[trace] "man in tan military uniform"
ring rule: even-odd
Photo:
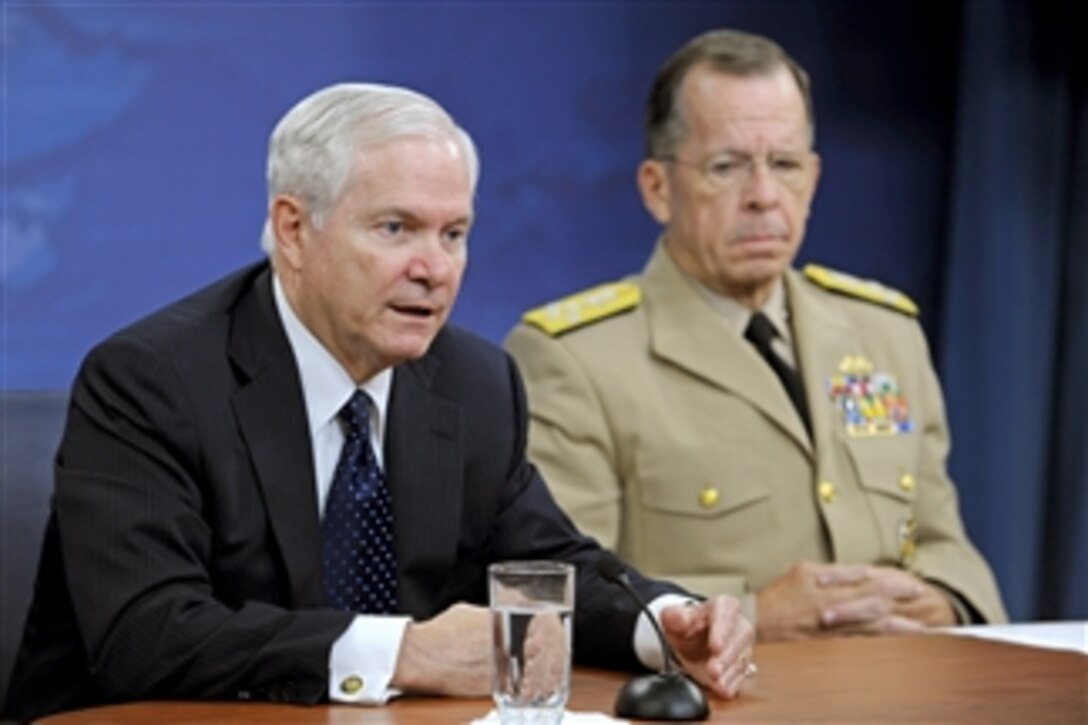
[[[505,342],[525,375],[532,417],[530,452],[558,499],[579,526],[650,574],[676,580],[696,592],[744,595],[763,641],[838,633],[906,631],[966,621],[1003,621],[1006,616],[991,572],[964,532],[945,464],[949,440],[941,393],[912,301],[896,291],[822,268],[792,269],[819,176],[808,77],[777,45],[763,37],[719,30],[697,38],[675,54],[658,75],[647,112],[647,157],[637,177],[646,207],[665,230],[642,275],[591,290],[531,311]]]

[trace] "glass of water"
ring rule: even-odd
[[[493,564],[489,567],[489,586],[493,631],[492,693],[502,724],[558,724],[562,719],[569,692],[572,644],[572,615],[575,594],[574,567],[570,564],[548,561],[513,561]]]

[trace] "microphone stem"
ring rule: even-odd
[[[677,663],[671,648],[656,618],[648,606],[630,583],[627,573],[623,573],[617,578],[622,587],[634,598],[648,618],[659,639],[664,656],[664,674],[669,675],[674,674]]]

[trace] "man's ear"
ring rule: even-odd
[[[289,195],[281,194],[274,198],[269,207],[269,221],[278,257],[286,262],[289,267],[298,270],[301,265],[303,245],[305,208],[299,200]]]
[[[639,166],[637,173],[637,182],[644,205],[654,219],[663,226],[667,225],[671,218],[671,205],[669,179],[664,163],[655,159],[646,159]]]

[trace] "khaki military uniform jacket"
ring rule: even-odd
[[[802,560],[902,565],[956,593],[986,622],[1004,621],[1006,617],[990,568],[965,536],[955,490],[946,473],[949,438],[941,393],[921,328],[913,317],[866,300],[829,291],[791,270],[785,278],[797,356],[812,420],[811,440],[774,371],[681,274],[660,245],[641,276],[630,280],[641,300],[584,325],[548,333],[523,321],[505,341],[525,376],[531,410],[530,453],[558,500],[579,526],[650,575],[668,578],[704,594],[756,592]],[[831,391],[845,370],[895,385],[909,417],[910,431],[863,436],[843,411],[850,395]],[[562,319],[562,303],[548,313]]]

